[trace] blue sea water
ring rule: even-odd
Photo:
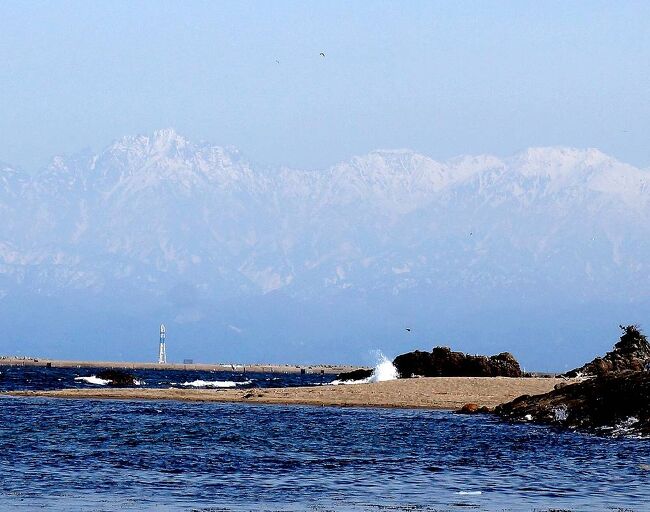
[[[558,431],[539,426],[507,424],[488,416],[463,416],[441,411],[232,404],[132,401],[74,400],[1,397],[0,402],[0,510],[142,511],[290,511],[575,510],[650,510],[650,471],[644,469],[650,462],[650,442],[636,439],[609,439]]]
[[[336,376],[331,374],[269,373],[261,373],[241,371],[227,371],[166,370],[150,369],[124,369],[135,377],[141,387],[154,388],[212,388],[216,389],[233,387],[242,389],[254,387],[284,387],[327,384],[333,381]],[[31,366],[0,366],[0,391],[31,390],[45,390],[75,388],[98,388],[102,386],[92,381],[103,368],[51,368]]]

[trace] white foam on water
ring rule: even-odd
[[[481,495],[482,493],[482,491],[460,491],[455,494],[462,495]]]
[[[555,421],[560,422],[566,421],[568,417],[568,409],[565,403],[561,405],[556,407],[552,409]]]
[[[635,433],[635,426],[639,421],[638,417],[631,416],[626,419],[616,424],[612,430],[612,436],[616,437],[624,435],[632,438]]]
[[[241,382],[227,381],[214,381],[197,380],[190,382],[185,382],[180,384],[181,386],[192,387],[219,388],[232,388],[243,385],[249,385],[253,381],[249,380]]]
[[[397,370],[391,361],[378,349],[375,353],[377,358],[377,362],[372,374],[372,375],[364,379],[356,380],[348,380],[346,381],[336,380],[331,383],[332,385],[349,384],[359,384],[379,382],[398,379],[398,374]]]
[[[87,383],[95,385],[105,385],[109,384],[109,380],[102,379],[97,377],[93,375],[94,376],[89,376],[75,377],[74,380],[87,382]]]

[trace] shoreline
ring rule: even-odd
[[[362,366],[327,364],[317,364],[303,365],[260,363],[249,364],[221,363],[170,363],[160,364],[153,362],[90,361],[61,360],[44,358],[29,358],[7,357],[0,357],[0,366],[30,366],[60,368],[91,368],[133,370],[173,370],[196,371],[219,371],[244,373],[248,372],[259,373],[300,373],[304,370],[305,374],[337,374],[361,368],[368,368]]]
[[[551,391],[556,383],[568,381],[557,378],[457,377],[432,377],[426,378],[400,379],[375,383],[281,388],[261,388],[210,390],[168,388],[164,389],[144,388],[69,389],[44,391],[23,391],[5,392],[1,396],[24,397],[40,397],[64,399],[86,399],[168,401],[295,405],[354,407],[371,407],[457,410],[468,402],[491,408],[523,395],[535,395]]]

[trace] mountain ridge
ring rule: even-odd
[[[380,303],[364,314],[378,318],[390,316],[388,302],[413,309],[412,316],[423,316],[435,304],[447,303],[460,316],[465,308],[481,310],[489,304],[561,304],[577,306],[606,297],[618,304],[641,304],[650,297],[650,268],[646,256],[650,247],[650,173],[619,161],[597,150],[558,147],[530,148],[510,157],[464,155],[440,162],[410,150],[376,150],[318,171],[260,168],[248,162],[236,149],[191,141],[169,128],[151,134],[119,138],[101,151],[54,157],[46,168],[31,176],[4,163],[0,170],[0,305],[17,296],[53,298],[72,293],[111,303],[111,293],[126,297],[120,308],[137,308],[128,295],[146,297],[152,308],[183,320],[182,324],[204,325],[217,304],[265,297],[277,307],[289,302],[327,310],[339,302],[360,307],[373,296]],[[250,326],[261,323],[254,308],[247,311]],[[186,298],[178,305],[179,289]]]

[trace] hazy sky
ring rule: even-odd
[[[291,2],[167,2],[129,1],[31,2],[4,0],[0,4],[0,159],[33,171],[55,153],[100,148],[119,136],[171,126],[193,139],[239,147],[248,158],[261,164],[319,168],[373,149],[407,147],[438,158],[483,151],[505,156],[528,146],[551,145],[592,146],[639,166],[650,166],[647,132],[650,115],[650,2]]]

